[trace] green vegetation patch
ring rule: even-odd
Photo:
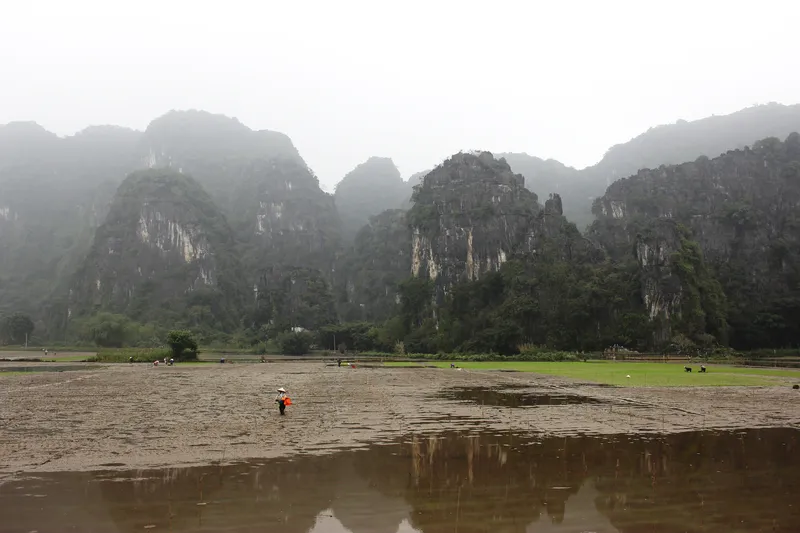
[[[708,370],[705,374],[699,373],[699,364],[691,364],[693,372],[685,372],[682,364],[664,363],[587,362],[585,362],[456,362],[458,367],[477,370],[501,370],[537,373],[607,384],[638,387],[645,386],[768,386],[781,384],[782,380],[772,378],[800,378],[800,371],[792,370],[758,369],[735,367],[720,365],[706,365]],[[397,362],[387,362],[384,366],[434,366],[440,368],[449,368],[450,362],[427,361],[419,363]]]

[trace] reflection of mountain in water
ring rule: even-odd
[[[300,456],[290,460],[266,460],[233,465],[115,473],[67,473],[0,485],[0,513],[3,531],[59,530],[140,531],[148,525],[172,531],[280,531],[284,533],[398,533],[480,532],[561,533],[592,530],[599,533],[749,531],[792,531],[800,521],[800,447],[797,429],[767,429],[733,433],[699,432],[648,438],[631,436],[554,438],[539,440],[512,435],[471,435],[448,434],[437,437],[413,437],[402,443],[324,456]]]

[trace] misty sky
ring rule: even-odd
[[[144,129],[149,121],[171,109],[197,108],[236,117],[252,128],[287,132],[327,190],[353,167],[372,155],[392,157],[404,176],[431,167],[458,150],[522,151],[582,168],[597,162],[611,145],[626,141],[653,125],[728,113],[754,104],[775,101],[788,104],[800,102],[800,82],[796,38],[800,2],[695,0],[690,2],[620,1],[420,1],[290,0],[257,2],[184,0],[121,2],[84,0],[4,2],[0,22],[0,124],[15,120],[34,120],[60,135],[72,134],[90,124],[115,124]]]

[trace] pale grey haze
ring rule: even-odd
[[[653,125],[731,112],[761,102],[797,103],[800,95],[796,32],[800,1],[548,1],[353,0],[205,1],[172,0],[125,2],[83,0],[14,2],[5,0],[0,19],[0,121],[33,120],[61,135],[72,134],[91,124],[115,124],[143,129],[151,119],[171,109],[195,108],[234,116],[253,129],[275,129],[289,135],[327,190],[356,165],[373,155],[393,157],[404,176],[432,166],[458,150],[523,151],[581,168],[596,162],[612,144],[626,141]]]

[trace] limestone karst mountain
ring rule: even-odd
[[[70,288],[69,317],[89,316],[97,310],[119,313],[141,321],[186,322],[190,325],[224,328],[235,328],[242,313],[244,286],[241,267],[234,252],[233,234],[224,216],[192,177],[169,170],[152,170],[133,173],[120,185],[105,221],[98,229],[91,249]]]

